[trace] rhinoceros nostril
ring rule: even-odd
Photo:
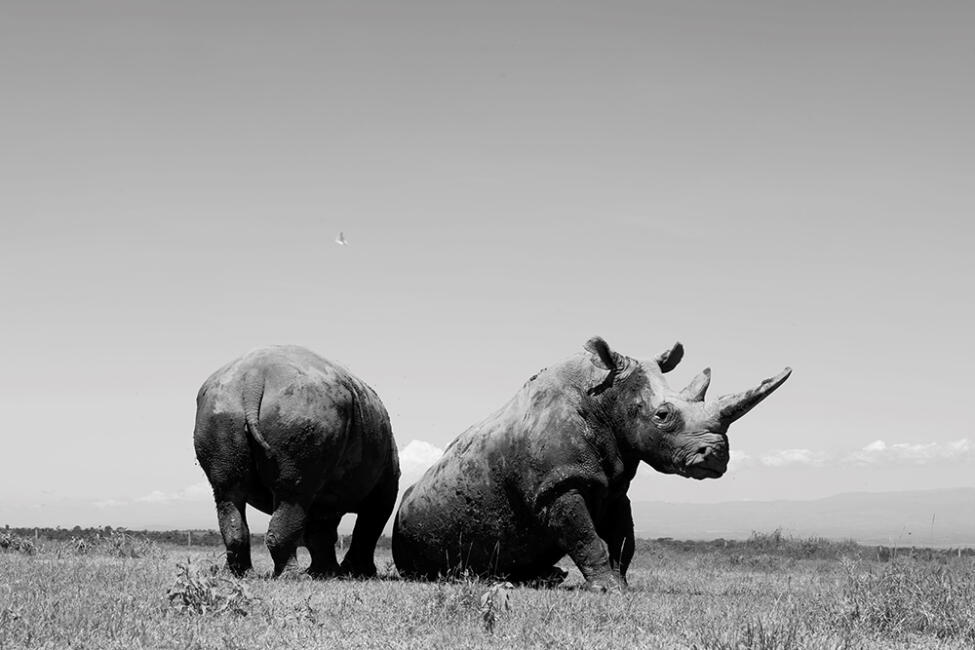
[[[701,459],[705,458],[710,455],[711,451],[711,447],[701,447],[697,450],[697,454],[703,458]]]

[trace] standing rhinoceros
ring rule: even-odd
[[[292,557],[302,537],[311,557],[310,574],[322,577],[339,573],[371,577],[376,571],[373,559],[376,542],[392,511],[398,490],[399,464],[388,415],[380,399],[370,387],[343,368],[297,346],[276,346],[255,350],[221,368],[204,383],[198,394],[194,443],[198,459],[213,488],[220,528],[227,550],[227,566],[238,575],[251,568],[250,537],[245,515],[246,503],[271,515],[266,541],[274,563],[274,575],[279,575]],[[335,555],[336,530],[342,514],[358,513],[350,545],[340,568]]]
[[[568,554],[592,588],[625,587],[625,574],[634,551],[634,530],[627,490],[641,460],[658,471],[699,479],[721,477],[729,460],[727,428],[781,385],[792,371],[788,369],[748,391],[704,402],[711,371],[705,370],[683,391],[671,391],[663,377],[684,355],[679,342],[654,360],[640,361],[615,353],[601,337],[588,340],[585,352],[533,376],[507,405],[454,440],[442,456],[415,485],[405,491],[394,525],[392,547],[395,564],[404,576],[431,578],[461,570],[522,580],[563,578],[564,574],[552,565]]]

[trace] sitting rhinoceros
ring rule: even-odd
[[[400,473],[398,456],[386,410],[374,390],[343,368],[298,346],[276,346],[255,350],[219,369],[203,385],[198,393],[194,445],[198,459],[213,488],[220,528],[227,550],[227,565],[236,575],[251,569],[250,538],[244,510],[247,503],[272,516],[265,539],[274,563],[274,575],[281,574],[302,538],[312,558],[308,573],[321,577],[340,573],[367,577],[376,573],[373,559],[376,543],[394,507]],[[350,545],[340,568],[336,558],[337,525],[343,514],[358,513]]]
[[[585,352],[534,375],[504,407],[454,440],[442,456],[415,485],[406,490],[394,522],[392,549],[396,567],[406,577],[432,578],[464,570],[521,581],[561,579],[565,574],[553,565],[568,554],[592,588],[622,588],[634,548],[634,530],[627,490],[641,460],[660,472],[700,479],[721,477],[729,460],[727,428],[781,385],[791,373],[789,368],[749,391],[704,402],[711,372],[706,369],[679,393],[669,388],[662,375],[675,367],[684,353],[679,342],[654,360],[640,361],[615,353],[602,338],[588,340]]]

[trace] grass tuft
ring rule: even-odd
[[[911,633],[931,634],[940,639],[961,639],[975,642],[975,564],[967,559],[948,564],[921,562],[910,559],[900,559],[882,565],[881,570],[853,561],[843,562],[847,580],[843,590],[845,605],[844,614],[852,621],[865,625],[874,630],[894,636],[901,636]]]

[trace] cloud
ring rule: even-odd
[[[102,500],[93,502],[94,506],[101,509],[117,507],[121,506],[126,505],[127,502],[123,500],[109,499]]]
[[[754,466],[757,460],[750,454],[746,452],[732,449],[729,454],[729,468],[737,469]]]
[[[399,458],[402,476],[400,484],[402,488],[410,485],[421,477],[425,471],[442,456],[444,450],[427,442],[418,440],[412,440],[406,446],[399,450]]]
[[[873,466],[905,464],[920,465],[951,462],[975,462],[975,443],[965,438],[949,442],[897,443],[889,444],[883,440],[876,440],[855,451],[843,453],[830,453],[799,448],[768,451],[762,454],[753,454],[743,451],[732,450],[729,465],[738,469],[754,467],[782,468],[797,466],[819,467],[844,464],[848,465]]]
[[[774,450],[760,455],[754,455],[744,451],[734,450],[730,452],[729,468],[739,469],[757,467],[780,468],[798,466],[818,467],[827,463],[828,457],[827,453],[804,449],[793,448],[793,449]]]
[[[159,490],[155,490],[134,500],[137,502],[148,503],[165,503],[185,501],[203,501],[212,499],[212,491],[210,486],[207,481],[202,481],[175,492],[164,492]]]
[[[882,440],[875,440],[857,451],[849,454],[843,459],[847,462],[860,465],[895,464],[913,464],[918,465],[975,459],[975,445],[965,438],[960,440],[943,443],[936,442],[924,443],[900,443],[888,444]]]
[[[823,452],[819,452],[807,449],[797,448],[789,449],[777,450],[764,454],[760,458],[760,463],[765,466],[770,467],[783,467],[800,465],[807,466],[821,466],[827,461],[827,455]]]

